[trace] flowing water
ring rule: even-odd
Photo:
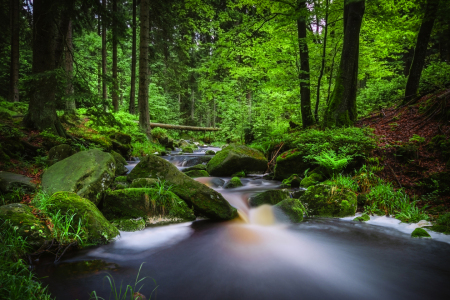
[[[50,257],[37,262],[36,271],[57,299],[89,299],[89,292],[94,290],[105,299],[109,299],[110,284],[103,278],[109,273],[113,276],[117,285],[133,284],[140,266],[144,261],[139,278],[146,277],[141,293],[148,297],[157,285],[151,299],[450,299],[450,243],[426,239],[414,239],[410,237],[411,228],[405,225],[400,230],[382,218],[374,218],[368,224],[352,222],[351,218],[337,219],[307,219],[299,224],[291,224],[281,211],[267,205],[256,208],[248,208],[247,198],[256,192],[278,188],[280,183],[266,180],[256,175],[242,180],[244,187],[227,190],[220,187],[220,180],[212,177],[196,179],[217,190],[234,206],[239,209],[240,219],[224,222],[215,222],[204,220],[158,227],[150,227],[138,232],[121,232],[121,238],[107,245],[100,246],[65,255],[59,263],[54,264]],[[169,156],[165,158],[181,168],[198,163],[204,151],[200,150],[192,155]],[[433,235],[445,241],[449,241],[447,237]],[[221,178],[225,181],[231,178]]]

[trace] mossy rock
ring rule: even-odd
[[[17,228],[18,235],[24,238],[33,250],[35,250],[45,243],[47,241],[52,239],[50,231],[46,225],[42,222],[32,213],[32,209],[26,205],[18,203],[11,204],[0,206],[0,224],[3,224],[4,221],[8,222],[10,226]],[[7,224],[3,225],[7,227]]]
[[[131,154],[131,149],[132,149],[130,144],[123,144],[115,140],[111,140],[113,150],[116,151],[125,157],[129,157]]]
[[[246,173],[244,171],[240,171],[235,173],[231,176],[234,177],[239,177],[241,178],[246,176]]]
[[[313,173],[306,177],[300,182],[300,186],[306,188],[310,186],[314,185],[324,180],[323,176],[317,173]]]
[[[115,140],[122,144],[124,144],[126,145],[131,143],[132,139],[133,138],[129,135],[124,133],[119,132],[113,133],[115,134],[110,135],[110,138]]]
[[[267,168],[267,161],[263,154],[257,150],[246,146],[240,145],[232,144],[220,151],[207,163],[207,172],[213,176],[230,176],[235,173],[245,169],[248,172],[263,173]]]
[[[185,147],[189,146],[190,144],[185,140],[180,140],[178,143],[178,147],[182,148]]]
[[[346,217],[355,215],[357,206],[356,194],[348,190],[333,188],[327,185],[319,184],[318,185],[312,186],[307,189],[305,193],[300,199],[308,209],[308,215],[322,217]]]
[[[367,195],[363,194],[359,194],[358,196],[357,194],[357,203],[358,207],[364,207],[364,206],[366,203],[367,199]]]
[[[255,207],[265,204],[275,205],[284,200],[288,198],[290,198],[289,191],[286,189],[282,189],[280,190],[268,190],[261,193],[256,194],[249,198],[249,204],[250,206]]]
[[[97,149],[79,152],[65,159],[54,164],[45,171],[42,178],[42,186],[44,191],[49,194],[61,191],[75,192],[82,197],[90,200],[96,205],[100,202],[103,192],[107,190],[114,179],[115,173],[115,161],[112,155],[101,151]]]
[[[138,218],[136,219],[117,219],[112,221],[111,224],[121,231],[131,232],[144,230],[146,226],[146,221],[142,218]]]
[[[190,206],[193,206],[196,212],[202,215],[214,219],[227,220],[237,217],[237,210],[226,201],[221,194],[201,183],[196,181],[178,170],[175,166],[166,160],[153,155],[150,155],[143,158],[127,176],[129,181],[139,178],[159,178],[166,181],[174,187],[170,190],[182,199]]]
[[[411,237],[416,238],[431,238],[430,234],[424,229],[422,228],[417,228],[411,233]]]
[[[58,192],[53,194],[49,200],[47,208],[48,211],[55,214],[59,211],[63,214],[75,213],[74,220],[73,218],[74,224],[78,224],[80,218],[84,219],[84,226],[86,229],[86,240],[90,243],[96,244],[111,240],[119,234],[118,230],[108,222],[108,221],[95,205],[90,201],[72,192],[63,192]]]
[[[199,164],[189,167],[186,168],[181,171],[184,173],[191,171],[198,170],[202,170],[206,171],[206,165],[202,164]]]
[[[128,184],[126,183],[118,183],[115,185],[115,189],[118,190],[128,188]]]
[[[158,179],[148,178],[139,178],[133,180],[130,186],[130,188],[156,188],[158,185]]]
[[[299,149],[293,149],[286,151],[279,155],[276,160],[276,165],[274,171],[274,180],[282,180],[288,178],[294,174],[303,174],[308,169],[312,169],[316,166],[309,162],[304,162],[304,156],[309,155],[306,151]]]
[[[368,214],[364,213],[359,217],[357,217],[352,220],[354,221],[365,222],[370,220],[370,216]]]
[[[442,225],[434,225],[430,227],[427,228],[433,231],[443,233],[448,235],[449,233],[450,235],[450,226]]]
[[[4,193],[7,193],[12,192],[16,189],[20,188],[21,189],[25,192],[30,192],[30,193],[34,192],[36,188],[36,184],[32,182],[32,179],[28,177],[18,174],[8,172],[0,171],[0,191]]]
[[[142,218],[145,220],[155,218],[164,217],[164,220],[185,221],[194,220],[195,216],[192,209],[176,195],[170,191],[166,191],[161,195],[158,189],[150,188],[129,188],[127,189],[119,190],[108,192],[105,196],[103,204],[103,212],[108,219],[127,218]]]
[[[232,177],[231,180],[226,183],[224,187],[226,189],[230,188],[234,188],[238,187],[243,186],[243,185],[239,177]]]
[[[117,176],[114,180],[114,182],[127,182],[127,176]]]
[[[203,170],[192,170],[184,173],[188,176],[192,178],[203,177],[209,177],[209,175],[207,171]]]
[[[194,153],[193,148],[189,146],[185,146],[187,147],[183,147],[181,148],[184,153]]]
[[[205,155],[214,155],[217,153],[215,151],[211,150],[206,150]]]
[[[115,174],[118,175],[122,175],[127,173],[128,171],[125,166],[126,165],[128,164],[121,154],[118,153],[113,150],[110,152],[113,157],[114,157],[116,168]]]
[[[282,186],[285,187],[291,187],[293,188],[300,187],[301,179],[297,174],[293,174],[288,178],[283,180],[282,182]]]
[[[297,199],[291,198],[287,198],[275,205],[277,207],[281,208],[282,211],[289,217],[292,222],[297,223],[301,222],[303,221],[304,213],[305,213],[303,204]]]
[[[66,158],[71,156],[77,152],[69,145],[67,144],[62,144],[51,148],[49,151],[48,155],[48,159],[50,164],[53,164]]]
[[[294,191],[290,193],[292,198],[298,199],[302,196],[303,196],[306,191],[305,189],[300,189],[296,191]]]

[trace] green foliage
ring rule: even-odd
[[[347,189],[357,193],[358,190],[358,183],[352,177],[341,174],[334,174],[332,178],[332,181],[334,185],[341,189]]]
[[[0,224],[0,299],[20,300],[24,299],[35,300],[48,300],[52,299],[46,288],[38,281],[35,276],[30,270],[28,266],[23,259],[29,250],[28,243],[16,232],[17,228],[12,227],[7,221]]]
[[[425,92],[443,88],[450,83],[450,66],[448,63],[439,61],[432,61],[422,72],[419,85],[419,89],[421,92]]]
[[[334,150],[330,149],[325,151],[320,152],[318,155],[309,155],[304,158],[307,159],[313,158],[319,166],[326,170],[327,173],[331,175],[339,173],[345,168],[352,159],[352,156],[345,154],[348,152],[344,151],[338,155]]]
[[[110,294],[108,299],[112,299],[117,300],[132,300],[141,299],[136,296],[142,288],[143,284],[139,287],[137,286],[148,277],[144,277],[139,280],[139,276],[143,263],[141,263],[134,285],[127,285],[124,291],[122,287],[122,283],[118,286],[117,286],[113,277],[110,273],[105,278],[108,282],[110,286]],[[90,299],[95,300],[103,300],[105,299],[97,295],[96,290],[90,293]],[[148,299],[149,300],[158,287],[157,285],[152,291],[152,292]],[[156,281],[153,279],[154,284],[156,285]]]
[[[409,142],[416,142],[420,144],[425,142],[425,138],[420,136],[416,134],[413,134],[413,138],[412,136],[409,140]]]

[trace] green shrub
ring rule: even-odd
[[[346,189],[350,190],[354,192],[357,192],[358,188],[358,184],[352,177],[340,174],[336,174],[338,175],[333,175],[332,180],[333,184],[335,184],[338,188],[342,189]]]
[[[429,64],[422,72],[419,85],[419,89],[421,92],[425,92],[437,89],[441,89],[445,87],[450,81],[450,66],[447,62],[434,61]]]

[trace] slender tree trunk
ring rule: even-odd
[[[18,86],[19,82],[19,0],[10,0],[11,22],[11,47],[10,78],[9,101],[14,102],[19,102],[19,90]]]
[[[117,58],[117,45],[118,41],[117,32],[117,20],[116,22],[117,15],[116,17],[117,11],[117,0],[112,0],[113,2],[113,11],[114,17],[113,15],[112,30],[112,43],[113,61],[112,72],[113,82],[112,101],[114,110],[116,113],[119,109],[119,97],[118,93],[119,89],[118,85],[118,81]]]
[[[65,68],[67,81],[66,84],[66,94],[67,98],[65,104],[65,113],[75,113],[76,109],[76,105],[75,101],[72,96],[73,96],[73,90],[74,92],[72,78],[73,80],[73,51],[72,22],[69,20],[68,28],[66,36],[66,41],[65,45],[66,49],[65,54]]]
[[[427,0],[425,15],[421,25],[417,39],[414,55],[413,61],[410,69],[405,91],[405,96],[404,103],[408,102],[411,98],[415,96],[418,90],[421,74],[425,61],[427,48],[431,33],[433,27],[437,12],[439,4],[439,0]]]
[[[353,124],[357,117],[356,106],[356,93],[358,69],[359,49],[359,38],[360,30],[365,9],[365,0],[354,1],[352,0],[346,0],[344,10],[344,43],[334,89],[326,110],[323,123],[324,127],[343,126],[348,126]]]
[[[102,98],[102,61],[99,61],[98,64],[97,68],[98,80],[97,86],[98,90],[98,97],[99,99]],[[101,26],[102,22],[101,21],[101,16],[99,13],[98,18],[98,23],[97,32],[99,37],[101,37]],[[98,49],[98,57],[102,57],[102,49]]]
[[[194,120],[195,106],[195,96],[194,92],[195,93],[193,88],[191,88],[191,119]]]
[[[251,125],[252,117],[252,93],[249,89],[249,91],[247,91],[247,95],[248,111],[248,119],[249,125]]]
[[[216,105],[215,96],[213,99],[213,128],[217,127],[216,126]]]
[[[102,97],[104,109],[106,111],[108,110],[107,97],[107,84],[106,80],[107,74],[107,63],[106,59],[107,59],[106,38],[106,19],[103,15],[102,20]],[[106,12],[107,7],[106,6],[106,1],[108,0],[102,0],[102,3],[104,12]]]
[[[139,65],[139,91],[138,95],[139,117],[139,124],[140,128],[146,135],[150,140],[152,139],[150,123],[149,108],[148,97],[149,97],[148,74],[148,66],[149,60],[148,55],[149,49],[149,0],[141,0],[140,9],[140,42]]]
[[[132,11],[133,9],[132,31],[132,51],[131,72],[130,97],[129,108],[129,112],[130,114],[134,114],[136,113],[135,108],[135,96],[136,74],[136,0],[133,0],[132,6],[133,5]]]
[[[317,93],[315,108],[314,114],[316,122],[319,123],[319,116],[318,112],[320,99],[320,92],[321,82],[323,75],[325,67],[326,51],[327,42],[328,22],[328,12],[329,0],[326,0],[325,24],[324,37],[322,53],[322,58],[321,67],[318,80]]]
[[[56,111],[55,95],[56,91],[56,77],[55,70],[57,59],[55,55],[56,43],[56,38],[58,33],[54,16],[58,14],[58,9],[52,0],[34,0],[33,5],[33,58],[32,73],[37,76],[33,83],[28,112],[23,121],[26,127],[42,130],[46,129],[65,138],[65,131],[60,122],[57,116]]]
[[[300,60],[300,67],[299,76],[300,86],[301,108],[303,128],[306,128],[314,124],[314,119],[312,113],[311,106],[310,83],[309,53],[308,48],[306,37],[307,32],[306,15],[303,15],[298,18],[297,22],[298,32],[298,37]],[[306,1],[300,1],[299,5],[299,9],[305,14],[307,13]]]

